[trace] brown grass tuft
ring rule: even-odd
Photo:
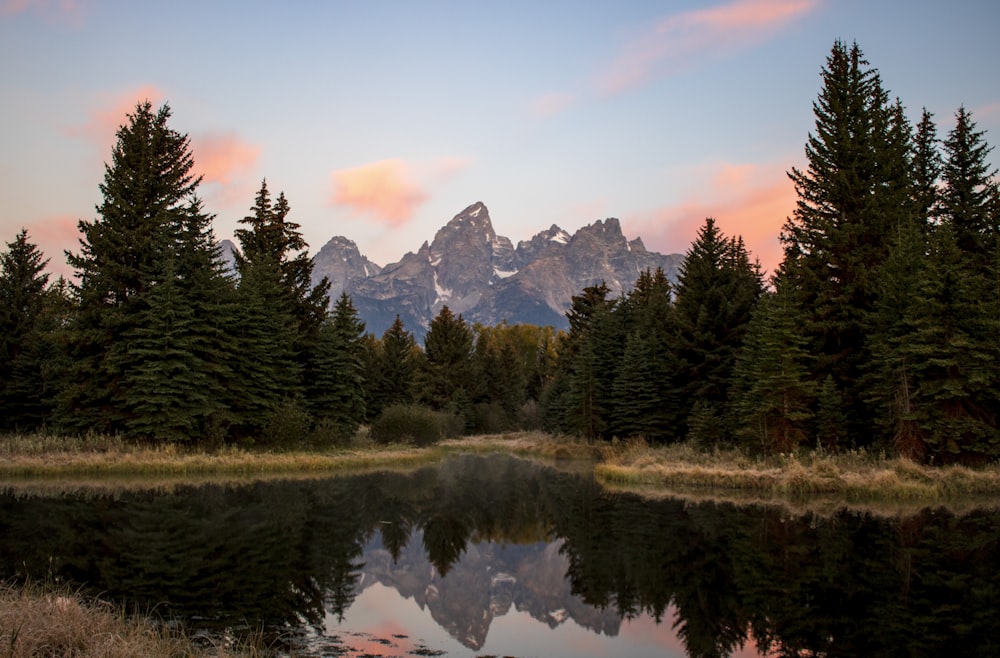
[[[195,658],[213,656],[220,658],[239,655],[250,656],[258,652],[254,649],[235,654],[224,647],[199,647],[176,631],[171,631],[140,617],[129,617],[110,604],[97,600],[88,600],[73,593],[32,585],[21,587],[0,584],[0,656],[7,658],[32,658],[40,656],[72,656],[76,658],[116,658],[189,656]]]

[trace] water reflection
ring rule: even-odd
[[[168,494],[153,491],[0,496],[0,579],[63,579],[137,608],[183,619],[197,632],[263,628],[295,646],[326,636],[329,654],[370,637],[404,647],[467,653],[571,655],[570,630],[594,639],[595,655],[619,655],[644,629],[656,628],[656,651],[670,655],[723,656],[756,649],[776,655],[1000,655],[1000,515],[986,509],[959,515],[933,508],[903,519],[844,511],[827,517],[793,516],[777,508],[647,499],[603,491],[589,476],[561,472],[507,457],[465,457],[407,474],[382,473],[315,481],[179,487]],[[363,612],[375,596],[386,609],[390,593],[405,604],[398,622],[417,623],[417,631],[370,630]],[[553,643],[524,648],[523,640],[542,628]],[[432,643],[433,630],[414,621],[422,615],[447,634]],[[520,630],[500,632],[516,621]]]

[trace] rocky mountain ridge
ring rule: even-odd
[[[462,210],[415,252],[407,252],[399,261],[380,267],[363,256],[354,242],[342,236],[333,237],[314,256],[314,279],[330,278],[332,300],[346,290],[370,332],[381,336],[398,314],[412,333],[422,338],[430,322],[445,304],[468,321],[492,325],[505,321],[512,324],[527,323],[565,328],[570,299],[584,288],[605,281],[613,296],[631,289],[642,270],[660,268],[673,280],[684,256],[677,254],[665,255],[647,250],[639,237],[629,241],[622,232],[619,220],[614,218],[596,221],[572,235],[555,225],[514,246],[509,238],[496,234],[487,207],[479,201]]]

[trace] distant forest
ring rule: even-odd
[[[431,416],[451,433],[472,433],[537,428],[599,440],[640,436],[652,442],[693,441],[707,447],[733,445],[773,454],[805,446],[874,449],[935,463],[980,463],[1000,459],[1000,185],[988,159],[991,148],[964,106],[942,139],[929,111],[913,126],[856,44],[836,41],[821,71],[822,87],[813,105],[816,122],[805,143],[806,169],[789,171],[799,200],[782,229],[783,262],[768,281],[739,236],[725,236],[708,217],[687,252],[676,284],[659,271],[641,273],[632,290],[613,299],[603,284],[588,287],[572,298],[568,332],[530,325],[472,326],[445,306],[429,325],[422,347],[399,319],[380,338],[367,333],[348,295],[331,300],[329,282],[312,283],[312,261],[283,192],[274,197],[264,181],[236,235],[235,274],[228,272],[199,193],[189,138],[168,126],[170,107],[139,103],[119,129],[94,219],[79,221],[79,250],[65,254],[77,276],[50,282],[46,258],[22,229],[0,256],[0,429],[11,432],[43,431],[68,436],[102,432],[138,441],[281,446],[325,445],[349,441],[361,426]]]

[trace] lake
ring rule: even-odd
[[[7,488],[0,496],[0,579],[59,581],[162,619],[184,622],[190,634],[224,638],[261,630],[278,653],[314,656],[937,656],[1000,656],[1000,512],[995,508],[972,508],[958,512],[935,506],[904,515],[842,510],[819,515],[776,505],[655,499],[606,491],[586,469],[561,469],[505,456],[462,456],[411,472],[382,472],[332,478],[220,484],[176,484],[149,489]]]

